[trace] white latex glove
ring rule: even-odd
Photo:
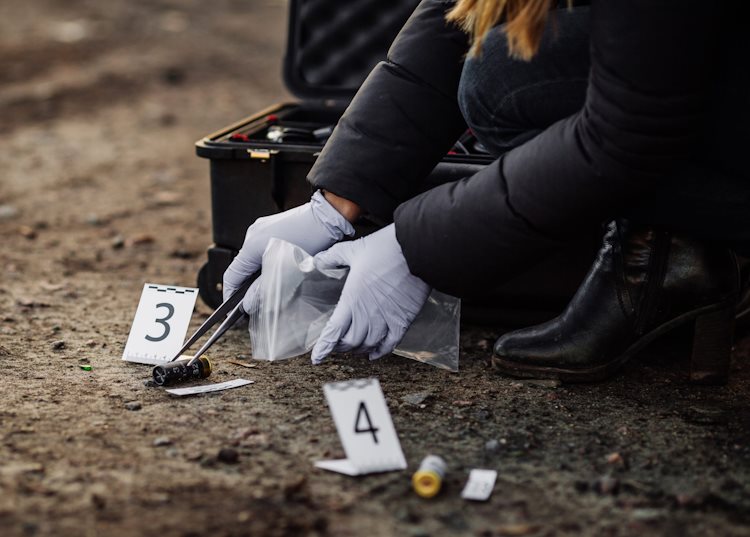
[[[299,246],[309,254],[314,255],[342,239],[345,235],[350,236],[354,234],[354,227],[325,198],[321,191],[316,191],[308,203],[275,215],[259,218],[248,228],[243,246],[223,275],[223,299],[225,300],[249,277],[261,268],[262,256],[270,238],[278,238]],[[243,301],[244,311],[248,311],[249,304],[260,283],[260,278],[249,289]]]
[[[350,270],[337,306],[312,351],[312,363],[319,364],[330,352],[367,352],[371,360],[381,357],[391,352],[398,344],[426,301],[431,289],[423,280],[411,274],[395,234],[395,226],[391,224],[375,233],[354,241],[337,244],[315,256],[316,267],[323,269],[349,266]]]

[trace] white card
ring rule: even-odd
[[[374,379],[361,379],[343,382],[324,384],[324,392],[346,455],[348,459],[332,461],[319,461],[315,463],[316,467],[350,475],[357,475],[406,469],[407,464],[378,380]]]
[[[187,332],[198,293],[198,289],[173,286],[168,286],[146,283],[144,286],[122,359],[127,361],[150,364],[161,364],[172,359],[182,346]]]
[[[206,393],[220,391],[239,387],[254,383],[254,381],[243,379],[236,379],[220,383],[219,383],[182,388],[170,389],[166,389],[165,391],[173,395],[182,396]]]
[[[497,475],[497,471],[493,470],[477,469],[473,469],[470,473],[469,478],[461,494],[462,498],[467,500],[486,501],[492,493],[495,483]]]

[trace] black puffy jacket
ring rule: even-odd
[[[452,2],[423,0],[393,43],[387,59],[372,71],[347,110],[309,175],[311,183],[351,200],[385,221],[395,220],[397,236],[412,272],[440,290],[463,296],[513,276],[583,229],[614,217],[685,170],[699,170],[708,188],[729,180],[746,197],[731,195],[729,210],[750,214],[750,178],[746,164],[750,110],[747,48],[739,17],[722,1],[669,0],[595,1],[591,3],[591,68],[585,105],[577,114],[555,123],[535,138],[509,152],[474,176],[415,195],[421,182],[465,128],[456,97],[464,57],[469,47],[466,35],[443,19]],[[720,237],[729,234],[727,220],[717,225],[709,213],[699,225]],[[748,219],[731,219],[733,238],[750,238]]]

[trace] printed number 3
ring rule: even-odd
[[[174,312],[174,306],[169,303],[160,303],[156,305],[156,309],[164,307],[169,311],[165,317],[155,319],[155,323],[156,322],[163,325],[164,331],[162,335],[158,337],[154,337],[147,335],[145,337],[146,340],[153,342],[158,342],[163,340],[167,338],[170,332],[170,327],[167,321],[173,316]]]
[[[379,429],[373,426],[368,412],[364,402],[360,402],[355,422],[355,433],[371,433],[374,441],[377,445],[378,441],[376,434]],[[361,427],[360,423],[364,417],[366,428]]]

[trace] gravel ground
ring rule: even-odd
[[[212,350],[216,382],[242,376],[256,381],[251,387],[181,400],[144,385],[151,369],[119,360],[144,281],[192,286],[211,239],[207,162],[194,156],[193,142],[205,134],[288,97],[279,77],[285,35],[286,5],[278,0],[154,1],[4,0],[0,6],[0,359],[5,373],[0,378],[0,532],[3,536],[396,535],[415,536],[588,535],[750,535],[750,342],[738,340],[728,387],[694,387],[686,382],[686,332],[657,343],[616,379],[592,386],[560,386],[498,377],[489,368],[489,351],[500,330],[463,326],[460,373],[454,374],[391,356],[373,363],[359,357],[340,356],[315,369],[304,358],[246,368],[228,362],[249,356],[247,334],[234,330]],[[321,388],[326,381],[379,377],[409,464],[409,470],[354,479],[314,469],[313,460],[343,455]],[[426,453],[441,453],[450,465],[443,492],[431,501],[417,498],[408,478]],[[458,497],[470,468],[498,469],[496,492],[488,503],[466,503]],[[199,301],[193,323],[197,326],[211,311]]]

